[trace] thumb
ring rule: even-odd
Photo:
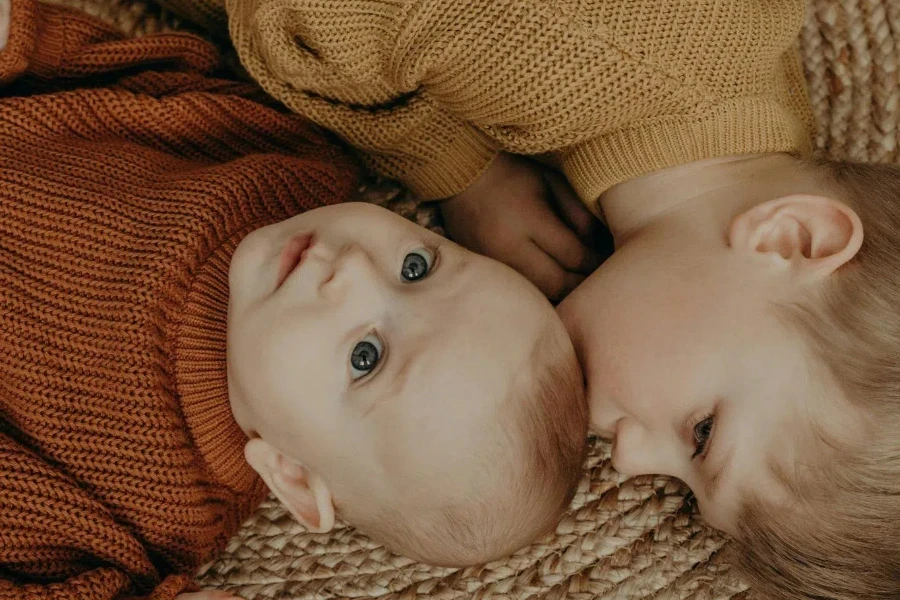
[[[183,593],[176,596],[174,600],[241,600],[241,598],[223,590],[201,590],[203,591],[188,593]]]

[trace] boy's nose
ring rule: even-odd
[[[630,477],[647,474],[660,475],[678,476],[676,466],[677,453],[667,446],[665,436],[649,431],[638,422],[630,417],[623,417],[615,425],[615,435],[612,454],[613,467],[621,474]]]
[[[618,421],[624,417],[625,413],[613,402],[607,399],[601,402],[593,402],[591,406],[591,428],[593,432],[602,437],[609,439],[614,438]]]

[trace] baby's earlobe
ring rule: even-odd
[[[314,533],[326,533],[333,529],[335,518],[333,500],[330,492],[323,479],[319,476],[294,463],[290,465],[285,465],[274,474],[271,490],[291,513],[305,528]],[[285,461],[290,461],[281,457]]]
[[[249,440],[245,448],[245,458],[250,465],[260,476],[269,489],[298,521],[311,532],[318,533],[328,532],[334,527],[335,517],[332,495],[324,479],[294,460],[284,455],[267,442],[260,438]]]

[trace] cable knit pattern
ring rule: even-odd
[[[263,87],[293,110],[334,131],[363,151],[376,171],[401,180],[424,199],[452,196],[472,183],[501,149],[515,153],[541,155],[562,168],[582,198],[590,204],[611,185],[664,168],[716,156],[782,151],[800,153],[810,150],[812,120],[795,43],[803,21],[804,0],[676,0],[472,0],[226,0],[231,37],[246,69]]]
[[[219,65],[214,49],[195,37],[172,33],[129,41],[88,16],[23,0],[13,0],[10,44],[0,57],[0,171],[0,519],[0,600],[63,599],[107,600],[136,594],[166,600],[189,586],[189,576],[224,544],[265,495],[265,488],[242,458],[244,436],[229,413],[225,369],[225,326],[229,258],[241,237],[253,229],[325,203],[340,201],[352,191],[355,180],[352,161],[302,119],[257,102],[256,87],[209,78],[198,71]],[[87,76],[90,82],[119,80],[102,88],[64,90]],[[134,74],[137,66],[169,69]],[[54,90],[12,98],[9,93]]]

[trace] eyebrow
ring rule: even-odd
[[[378,399],[369,406],[363,415],[365,417],[382,405],[386,399],[390,398],[397,397],[405,387],[411,370],[413,365],[413,360],[408,353],[404,353],[405,357],[398,360],[402,361],[399,367],[395,368],[391,376],[391,383],[380,386],[381,392]],[[382,379],[390,373],[390,369],[376,375],[378,378]],[[388,355],[388,360],[391,360],[393,352]]]
[[[470,257],[464,254],[460,256],[454,256],[452,260],[452,264],[445,265],[439,264],[439,269],[438,275],[444,279],[450,279],[451,281],[461,274],[466,268],[470,266],[471,261]],[[446,269],[440,269],[440,267],[446,267]],[[437,249],[440,253],[440,248]],[[441,270],[445,271],[440,273]],[[454,296],[448,296],[449,298]]]
[[[706,486],[706,494],[709,501],[712,503],[721,489],[723,481],[727,479],[727,475],[730,471],[730,466],[732,462],[734,454],[734,445],[732,445],[729,450],[726,456],[721,460],[719,465],[711,477],[710,477]]]

